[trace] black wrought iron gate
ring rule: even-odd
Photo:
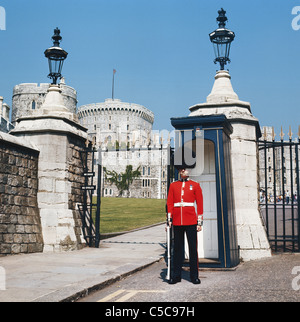
[[[281,140],[275,142],[275,136],[274,129],[268,128],[264,128],[263,140],[259,141],[259,156],[260,178],[260,201],[261,213],[272,250],[276,252],[283,251],[300,252],[300,229],[299,196],[299,169],[300,127],[299,130],[298,138],[293,140],[291,130],[289,132],[289,140],[284,142],[284,135],[282,129],[280,134]]]
[[[84,238],[86,242],[89,247],[94,247],[98,248],[100,241],[100,217],[101,195],[101,164],[98,164],[98,169],[97,177],[95,172],[96,168],[95,159],[96,150],[95,145],[95,141],[91,142],[87,140],[85,150],[80,152],[81,156],[81,160],[83,165],[83,169],[84,185],[80,187],[83,191],[83,203],[79,205],[79,210],[81,218],[82,224],[82,230]],[[97,179],[97,186],[95,183],[95,176]]]

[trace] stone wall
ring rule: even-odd
[[[41,230],[41,225],[37,206],[38,172],[38,158],[39,152],[28,144],[26,144],[7,134],[0,133],[0,255],[24,253],[43,252],[43,240]]]
[[[15,128],[11,133],[20,139],[27,139],[39,149],[39,167],[38,171],[39,179],[39,184],[37,196],[42,228],[44,244],[43,252],[63,251],[79,249],[83,247],[85,242],[82,238],[82,234],[77,203],[82,202],[83,191],[81,190],[83,169],[83,165],[81,161],[79,151],[85,149],[85,142],[87,138],[86,129],[73,120],[74,115],[65,111],[55,113],[53,110],[52,115],[44,114],[45,108],[41,108],[40,113],[32,117],[25,117],[19,119]],[[51,99],[50,94],[56,95],[52,90],[47,97]],[[56,106],[62,106],[60,102],[57,103]],[[51,105],[48,110],[51,111]]]

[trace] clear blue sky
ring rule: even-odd
[[[258,118],[261,125],[274,125],[278,134],[281,124],[286,134],[290,124],[295,134],[300,124],[300,77],[300,31],[295,31],[291,24],[293,19],[292,8],[300,5],[300,0],[256,0],[248,1],[226,0],[93,0],[80,1],[76,0],[1,0],[0,5],[6,9],[6,31],[0,31],[1,50],[0,55],[0,94],[10,106],[13,86],[20,83],[47,83],[48,65],[43,53],[52,44],[51,39],[54,28],[59,27],[63,38],[61,45],[69,54],[64,66],[63,73],[67,83],[78,91],[78,106],[85,104],[103,101],[111,96],[112,71],[116,68],[115,83],[115,97],[123,101],[141,104],[153,111],[155,115],[154,129],[171,130],[170,117],[188,116],[190,106],[204,102],[212,87],[217,66],[213,64],[214,55],[208,34],[217,28],[216,19],[218,10],[222,7],[227,11],[228,21],[227,27],[235,32],[236,38],[232,45],[231,56],[232,63],[228,66],[232,79],[233,88],[241,100],[250,102],[254,116]]]

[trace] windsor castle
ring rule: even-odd
[[[118,99],[106,99],[105,102],[85,105],[77,108],[77,93],[75,89],[65,84],[66,80],[62,79],[60,85],[65,106],[73,113],[76,113],[80,124],[87,128],[90,138],[94,138],[98,152],[101,156],[103,168],[120,173],[124,172],[127,165],[132,165],[134,170],[139,168],[141,176],[134,180],[129,193],[128,197],[165,199],[167,186],[167,164],[168,142],[164,141],[158,131],[153,131],[154,113],[140,104],[122,102]],[[13,90],[11,119],[9,123],[9,106],[1,101],[1,130],[7,132],[14,126],[18,118],[25,116],[30,116],[32,110],[40,109],[45,99],[50,84],[23,83],[15,86]],[[105,175],[102,175],[102,196],[115,197],[119,195],[117,188],[105,180]]]
[[[135,179],[131,187],[128,197],[165,199],[167,192],[167,166],[169,141],[162,137],[160,131],[153,131],[154,115],[152,111],[139,104],[123,102],[118,99],[107,99],[103,102],[89,104],[77,107],[77,93],[75,89],[65,84],[63,77],[60,84],[65,105],[71,112],[76,114],[81,125],[88,129],[89,136],[95,139],[97,149],[101,156],[103,167],[111,171],[113,170],[120,173],[125,171],[127,165],[132,165],[134,169],[140,168],[141,176]],[[32,110],[39,109],[43,103],[49,87],[48,83],[37,84],[33,83],[24,83],[15,86],[13,90],[11,118],[9,122],[10,108],[0,96],[0,130],[6,133],[10,131],[19,117],[28,116]],[[264,165],[260,160],[260,187],[265,190],[265,181],[267,180],[268,189],[274,185],[274,176],[272,170],[274,166],[278,169],[284,167],[283,176],[276,172],[277,194],[283,196],[282,185],[283,180],[289,186],[294,185],[294,191],[298,190],[295,185],[296,179],[291,178],[290,169],[295,160],[285,159],[283,165],[281,156],[276,154],[276,160],[273,162],[273,154],[268,151],[267,162],[267,174],[264,169]],[[116,187],[105,180],[105,175],[102,175],[102,196],[117,197],[119,192]],[[271,128],[267,127],[268,140],[271,140]]]

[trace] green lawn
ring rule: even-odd
[[[107,233],[127,231],[165,221],[166,216],[165,209],[166,201],[157,199],[145,199],[123,198],[109,198],[101,198],[100,228],[100,234]]]

